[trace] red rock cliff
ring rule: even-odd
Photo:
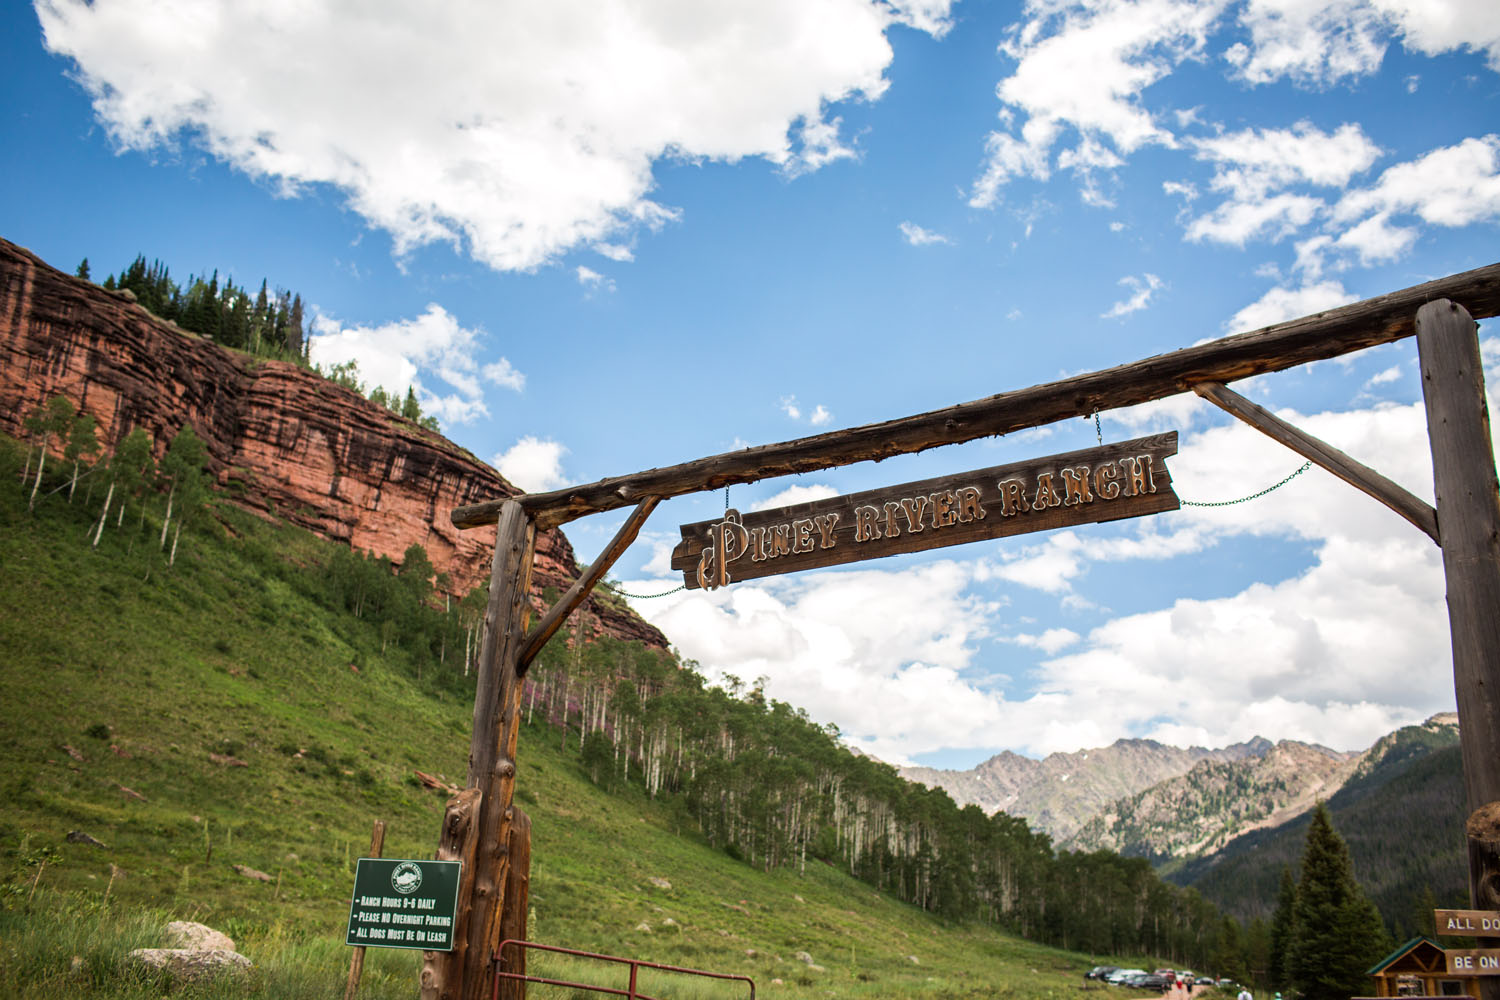
[[[490,468],[454,444],[305,369],[228,350],[159,319],[118,295],[54,269],[26,250],[0,238],[0,430],[20,437],[24,416],[45,400],[61,394],[98,420],[100,441],[110,450],[135,426],[149,431],[159,453],[186,422],[204,441],[221,490],[240,505],[397,560],[411,543],[421,543],[438,570],[448,573],[460,594],[488,577],[493,531],[458,531],[448,519],[453,507],[520,492]],[[564,591],[576,576],[573,549],[560,531],[540,535],[533,578],[537,592],[550,585]],[[637,617],[591,600],[588,609],[610,634],[666,647],[665,636]]]

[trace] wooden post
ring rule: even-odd
[[[354,1000],[359,988],[366,949],[362,946],[354,946],[344,997],[344,1000]],[[385,821],[376,820],[373,825],[370,851],[368,857],[377,858],[382,856],[385,831]]]
[[[465,788],[447,803],[436,860],[462,862],[458,895],[460,906],[456,914],[452,952],[426,951],[420,979],[420,1000],[440,1000],[453,997],[453,990],[447,988],[451,982],[455,989],[458,979],[455,970],[461,968],[467,942],[463,935],[463,917],[472,888],[477,846],[477,826],[474,822],[481,796],[478,788]]]
[[[1500,876],[1500,855],[1488,848],[1474,849],[1476,830],[1482,843],[1493,839],[1494,824],[1484,819],[1500,806],[1500,498],[1486,403],[1476,324],[1464,308],[1444,299],[1423,305],[1416,314],[1416,332],[1433,462],[1439,535],[1443,553],[1465,788],[1470,818],[1470,887],[1473,906],[1489,909],[1499,902],[1495,889]],[[1500,1000],[1500,977],[1481,977],[1482,1000]],[[1481,948],[1500,946],[1500,939],[1480,939]]]
[[[529,593],[536,533],[536,526],[518,502],[505,502],[499,515],[489,597],[479,663],[466,796],[473,800],[471,830],[464,836],[473,838],[472,861],[462,879],[454,930],[456,950],[445,960],[428,960],[422,974],[422,996],[447,1000],[479,1000],[491,994],[493,954],[499,942],[511,859],[512,803],[521,688],[517,665],[531,607]]]
[[[511,859],[505,897],[500,936],[501,940],[525,940],[527,936],[531,844],[530,839],[531,821],[523,810],[516,807],[510,834],[510,849]],[[516,948],[503,953],[500,958],[501,971],[524,974],[526,969],[526,954],[524,949]],[[518,980],[501,979],[499,994],[501,1000],[525,1000],[526,984]]]

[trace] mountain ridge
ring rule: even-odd
[[[1260,736],[1219,749],[1173,747],[1152,739],[1122,738],[1105,747],[1069,752],[1055,752],[1039,760],[1006,750],[965,771],[903,766],[897,770],[904,777],[930,787],[941,787],[961,805],[976,804],[989,813],[999,810],[1024,818],[1059,842],[1066,840],[1107,805],[1188,771],[1201,760],[1236,760],[1265,753],[1274,745]]]
[[[446,574],[456,596],[488,580],[493,534],[483,530],[459,531],[448,518],[453,507],[518,494],[519,490],[466,450],[309,370],[290,363],[252,357],[176,327],[122,295],[56,269],[27,250],[0,237],[0,430],[25,439],[24,419],[38,406],[59,394],[96,419],[106,454],[135,426],[150,432],[158,457],[181,427],[189,424],[205,445],[217,489],[242,508],[287,522],[400,563],[409,545],[422,544],[437,573]],[[546,588],[567,589],[579,573],[572,546],[559,530],[538,533],[532,600],[538,605]],[[595,594],[585,607],[605,633],[666,649],[666,637],[623,604]]]

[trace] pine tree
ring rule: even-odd
[[[86,280],[90,279],[90,270],[88,258],[84,257],[75,271],[75,275],[80,278]]]
[[[1334,830],[1326,806],[1320,803],[1315,811],[1308,832],[1294,910],[1293,934],[1286,950],[1286,968],[1291,985],[1307,1000],[1340,1000],[1370,993],[1370,983],[1365,971],[1384,954],[1388,943],[1378,912],[1356,882],[1347,846]]]
[[[1287,965],[1286,961],[1288,946],[1292,936],[1295,916],[1296,884],[1290,867],[1284,865],[1281,870],[1277,902],[1270,928],[1269,961],[1267,975],[1270,987],[1275,990],[1283,990],[1288,986]]]

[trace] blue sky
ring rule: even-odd
[[[246,285],[267,277],[311,303],[317,360],[357,360],[366,379],[402,394],[411,384],[450,437],[528,489],[561,486],[936,408],[1128,361],[1494,262],[1500,209],[1500,7],[1487,0],[1041,0],[1028,4],[865,0],[403,5],[43,0],[0,9],[0,233],[68,270],[87,256],[98,278],[142,254],[167,261],[178,278],[215,269]],[[1138,736],[1218,746],[1258,734],[1352,748],[1453,704],[1440,559],[1434,545],[1400,519],[1316,470],[1257,502],[994,542],[634,603],[711,676],[731,674],[840,727],[850,742],[890,760],[965,768],[1005,748],[1038,755]],[[1242,384],[1240,389],[1429,498],[1432,486],[1413,345],[1408,342]],[[1173,476],[1184,499],[1223,500],[1257,492],[1299,467],[1300,459],[1188,397],[1100,415],[1105,441],[1176,427],[1183,437]],[[737,509],[872,488],[1095,444],[1094,424],[1080,420],[1000,439],[731,490]],[[614,575],[636,594],[674,587],[665,562],[679,525],[722,512],[723,492],[665,503]],[[607,514],[566,528],[588,560],[622,520]]]

